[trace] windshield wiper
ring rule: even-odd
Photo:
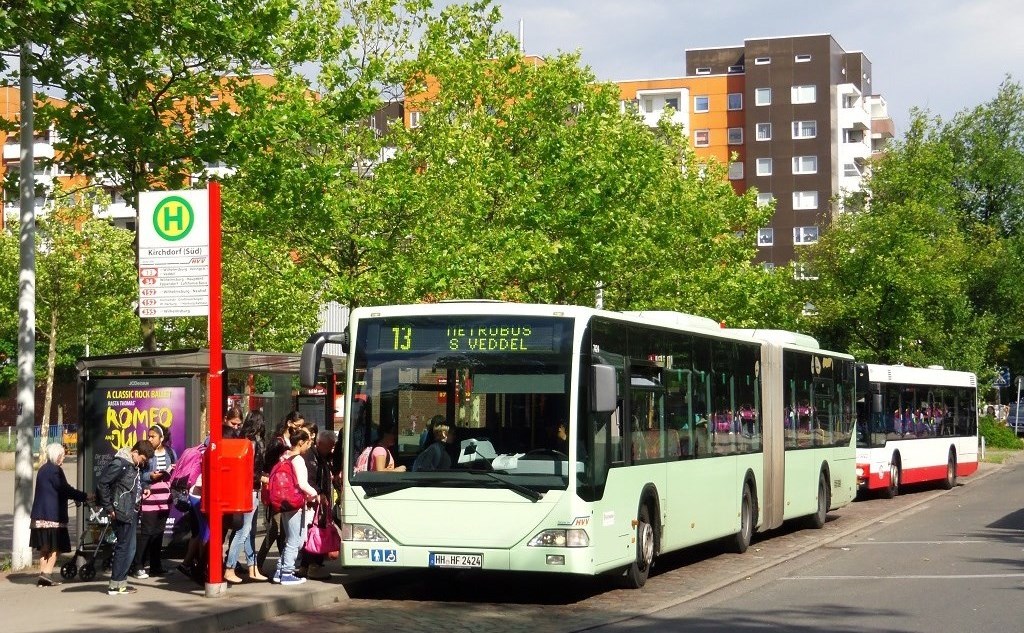
[[[536,502],[543,498],[543,494],[533,489],[511,481],[493,472],[487,471],[471,470],[470,472],[477,476],[485,476],[502,484],[510,490],[534,502]]]

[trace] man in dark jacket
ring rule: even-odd
[[[153,447],[147,440],[140,440],[130,449],[122,448],[102,470],[97,480],[97,487],[100,503],[110,519],[116,539],[112,557],[112,570],[107,595],[122,595],[135,593],[137,588],[128,586],[127,579],[130,566],[135,554],[136,536],[141,498],[140,468],[153,454]]]

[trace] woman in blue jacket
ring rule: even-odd
[[[90,497],[84,492],[76,489],[69,484],[61,467],[65,457],[65,448],[59,444],[48,444],[46,448],[46,461],[37,473],[34,498],[31,515],[30,545],[40,551],[40,575],[36,585],[45,587],[59,585],[59,581],[53,579],[52,574],[59,553],[71,552],[71,546],[68,528],[69,519],[68,502],[72,498],[77,504],[85,501]]]

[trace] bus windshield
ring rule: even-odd
[[[354,350],[355,364],[351,394],[351,419],[345,425],[350,435],[348,469],[352,484],[366,486],[371,496],[416,486],[473,487],[502,487],[528,496],[551,489],[565,489],[568,483],[570,434],[569,397],[573,320],[566,318],[515,316],[457,316],[372,317],[358,321]],[[384,470],[377,471],[370,455],[381,446],[387,450]]]

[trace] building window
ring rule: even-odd
[[[709,112],[709,97],[705,95],[694,97],[694,112],[700,113]]]
[[[816,243],[818,240],[818,227],[814,226],[807,226],[803,227],[793,227],[793,243],[796,245],[803,245]]]
[[[743,179],[744,175],[743,162],[730,162],[728,169],[728,176],[730,180],[736,180]]]
[[[653,102],[653,98],[649,97],[645,97],[643,101],[644,107],[644,112],[648,114],[653,113],[653,109],[654,107]]]
[[[842,98],[842,107],[845,109],[851,109],[855,107],[857,103],[858,97],[856,94],[845,94]]]
[[[743,73],[745,69],[744,65],[732,65],[728,67],[728,73]]]
[[[799,86],[793,86],[791,90],[791,104],[807,104],[816,102],[816,89],[815,85],[801,85]]]
[[[677,97],[669,97],[665,99],[665,106],[666,108],[670,107],[674,110],[678,111],[679,107],[679,101]]]
[[[817,209],[818,205],[818,191],[793,191],[793,210],[810,210]]]
[[[843,173],[844,177],[859,177],[863,175],[860,170],[855,163],[844,163],[844,169]]]
[[[757,195],[757,207],[765,207],[770,205],[774,199],[773,194],[769,192],[759,192]]]
[[[811,270],[807,263],[799,262],[794,262],[793,265],[794,275],[794,279],[799,280],[815,280],[818,278]]]
[[[773,228],[762,228],[758,230],[758,246],[772,246],[774,239],[774,232]]]
[[[771,104],[771,88],[755,88],[755,106],[766,106]]]
[[[809,121],[794,121],[792,125],[792,137],[795,139],[806,139],[816,137],[816,121],[811,120]]]
[[[792,160],[792,170],[794,174],[813,174],[817,173],[817,156],[794,156]]]
[[[756,140],[761,141],[767,141],[772,139],[772,127],[771,123],[756,123]]]
[[[709,67],[697,67],[696,70],[696,74],[699,75],[710,75],[712,69]]]
[[[743,106],[743,97],[742,93],[728,93],[728,110],[742,110]]]
[[[812,57],[810,54],[796,54],[795,57],[795,63],[806,63],[811,61]]]
[[[772,158],[756,158],[756,176],[770,176],[772,173]]]
[[[843,143],[861,143],[865,142],[865,135],[863,130],[843,129]]]
[[[708,129],[702,129],[700,130],[695,130],[694,135],[694,143],[695,147],[707,147],[710,143],[709,138],[709,134],[710,134]]]
[[[771,58],[767,56],[761,57],[755,57],[755,65],[765,65],[771,63]]]
[[[418,128],[421,124],[421,117],[422,113],[418,111],[411,111],[409,114],[409,124],[410,128]]]
[[[738,145],[743,143],[743,128],[739,127],[728,128],[728,145]]]

